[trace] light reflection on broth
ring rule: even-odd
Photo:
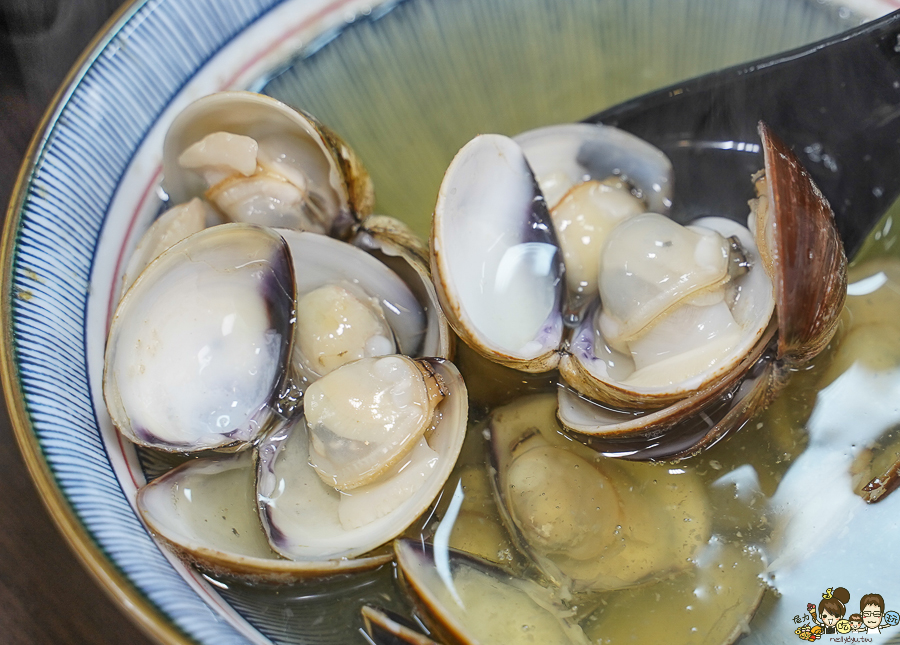
[[[863,502],[863,486],[889,470],[900,454],[900,247],[892,230],[893,211],[878,225],[851,268],[849,292],[840,330],[825,352],[796,374],[770,407],[735,435],[698,456],[678,463],[677,468],[693,473],[704,482],[714,518],[712,538],[692,555],[689,569],[631,589],[577,594],[570,602],[576,606],[582,628],[592,642],[728,642],[749,629],[743,643],[793,642],[796,616],[808,623],[807,602],[818,602],[826,588],[844,586],[852,592],[848,616],[861,595],[876,591],[890,603],[900,597],[900,584],[890,572],[900,496],[887,496],[878,505]],[[527,375],[488,363],[463,346],[457,360],[469,384],[475,421],[449,487],[461,483],[464,496],[449,546],[475,553],[523,576],[546,580],[515,547],[490,493],[492,469],[486,457],[487,421],[478,422],[491,410],[536,392],[552,392],[554,385],[546,376]],[[535,424],[555,424],[533,414]],[[673,472],[671,465],[659,464],[660,473]],[[749,625],[761,593],[765,599]],[[446,511],[446,499],[437,516]]]
[[[715,33],[720,40],[686,70],[681,55],[658,57],[608,15],[616,3],[585,3],[586,10],[602,14],[563,25],[541,25],[540,37],[483,40],[453,50],[454,57],[440,65],[403,65],[404,60],[428,59],[415,38],[401,38],[393,50],[377,46],[377,39],[385,37],[376,23],[353,30],[367,59],[362,74],[345,49],[324,47],[309,64],[298,64],[266,90],[326,119],[366,160],[378,188],[379,210],[404,218],[426,236],[436,188],[453,152],[476,131],[520,132],[546,122],[571,120],[678,78],[785,47],[784,35],[803,32],[794,14],[781,18],[777,29],[754,30],[749,41],[731,36],[728,25],[754,24],[761,19],[751,12],[757,3],[728,2],[729,16],[701,27],[715,12],[685,9],[681,4],[628,2],[622,12],[655,11],[661,34]],[[793,617],[827,588],[843,584],[857,597],[875,588],[889,601],[899,598],[900,582],[889,588],[888,566],[872,553],[891,553],[900,494],[868,507],[853,493],[819,503],[816,495],[823,480],[839,479],[861,448],[805,427],[817,406],[817,392],[831,365],[840,363],[831,349],[797,375],[765,414],[710,450],[679,465],[695,472],[705,483],[717,515],[713,542],[698,561],[732,560],[753,573],[733,580],[763,588],[755,576],[767,557],[771,573],[764,577],[779,593],[768,591],[745,643],[795,642]],[[525,394],[554,391],[553,378],[504,370],[460,346],[456,361],[468,378],[474,429],[436,510],[407,534],[432,538],[459,482],[465,496],[451,533],[451,543],[521,572],[529,566],[507,535],[491,492],[481,422],[490,410]],[[370,603],[407,613],[410,605],[397,586],[390,567],[375,572],[309,582],[275,590],[232,586],[222,594],[238,608],[265,606],[267,636],[287,642],[366,642],[357,632],[360,605]],[[677,642],[672,634],[696,626],[682,608],[694,589],[716,582],[712,568],[700,568],[653,585],[595,595],[576,605],[586,633],[599,642],[620,642],[636,630],[662,628],[663,632],[642,631],[637,642]],[[503,110],[476,100],[438,73],[445,68],[457,76],[471,70],[481,78],[497,78],[489,94],[499,94]],[[552,56],[534,44],[564,26],[567,42],[580,42],[575,57]],[[455,3],[404,3],[397,12],[421,10],[445,31],[456,28],[441,12]],[[540,64],[528,64],[530,84],[507,83],[508,60],[530,60],[529,56],[541,56]],[[428,111],[414,100],[395,100],[411,91],[430,97]],[[489,24],[466,15],[460,31],[467,34],[474,24]],[[886,317],[885,339],[897,327],[900,316]],[[613,41],[613,65],[598,44]],[[892,250],[880,238],[876,256]],[[832,453],[844,456],[835,464],[822,457]],[[772,3],[758,3],[764,13],[772,11]],[[411,74],[398,80],[395,67]],[[597,25],[610,25],[609,33],[596,31]],[[663,596],[670,594],[677,602],[663,604]],[[516,3],[525,14],[532,3]],[[425,49],[437,49],[433,39]]]
[[[851,268],[850,289],[842,326],[830,347],[802,371],[794,373],[789,384],[767,410],[735,434],[696,457],[672,466],[691,471],[704,482],[714,518],[711,540],[698,550],[691,568],[668,579],[625,590],[577,594],[568,601],[590,642],[680,642],[721,642],[748,628],[740,643],[764,644],[797,642],[795,617],[808,621],[807,603],[818,603],[826,589],[842,585],[851,592],[848,616],[863,593],[880,592],[891,609],[900,599],[894,542],[900,531],[900,494],[889,495],[876,504],[866,504],[859,495],[860,481],[889,462],[900,427],[900,256],[893,221],[900,209],[895,209],[878,225]],[[534,577],[539,575],[507,533],[493,498],[483,428],[487,413],[522,396],[554,391],[553,376],[524,374],[489,363],[461,345],[456,362],[469,378],[472,423],[460,459],[435,509],[406,534],[432,540],[459,485],[464,498],[450,532],[450,544],[478,554],[504,568]],[[287,642],[367,642],[358,634],[360,606],[371,603],[409,616],[413,607],[398,584],[394,567],[387,566],[373,572],[316,580],[279,588],[252,588],[230,582],[221,593],[238,608],[266,607],[273,623],[272,636]],[[738,591],[735,612],[726,614],[715,601]],[[885,628],[885,641],[897,640],[900,629]],[[756,591],[764,592],[750,623],[745,622],[757,600]],[[720,564],[734,564],[727,579]],[[693,630],[710,629],[708,641]],[[718,611],[725,623],[711,621]],[[346,626],[339,636],[333,625]]]

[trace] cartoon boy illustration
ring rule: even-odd
[[[852,632],[866,631],[862,627],[862,616],[858,613],[854,613],[848,618]]]
[[[837,622],[842,619],[846,611],[846,604],[850,599],[850,594],[848,590],[842,587],[838,587],[823,594],[823,598],[818,605],[818,612],[822,619],[817,618],[814,610],[809,612],[814,622],[821,626],[824,634],[834,634],[838,633],[836,627]],[[883,602],[882,604],[882,614],[883,612]],[[879,623],[881,614],[879,614]]]
[[[877,634],[881,633],[882,619],[884,612],[884,601],[882,595],[875,593],[870,593],[861,597],[860,602],[860,610],[866,634]]]

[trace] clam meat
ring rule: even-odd
[[[733,220],[738,214],[701,218],[683,226],[668,216],[671,168],[658,151],[647,151],[647,144],[608,127],[579,124],[538,130],[512,139],[497,135],[479,135],[460,150],[446,172],[435,209],[432,237],[432,267],[437,291],[449,321],[465,343],[489,359],[520,370],[538,372],[558,368],[562,382],[588,400],[614,411],[660,413],[665,420],[647,431],[636,421],[628,437],[633,444],[660,446],[660,431],[694,413],[687,399],[733,403],[738,410],[709,429],[718,438],[747,419],[747,396],[755,405],[769,400],[790,369],[820,352],[835,332],[846,289],[846,261],[830,208],[786,146],[761,123],[766,170],[755,177],[758,198],[753,201],[749,227]],[[780,364],[775,377],[757,378],[738,400],[733,395],[762,358]],[[606,420],[572,429],[598,444],[609,435]],[[682,445],[671,451],[656,449],[652,458],[692,454]],[[773,330],[777,330],[776,352],[766,352]],[[626,431],[618,423],[615,438],[621,440]],[[700,435],[696,445],[713,443]]]
[[[447,357],[450,348],[440,341],[446,323],[438,311],[435,295],[423,291],[424,277],[416,272],[414,260],[400,259],[392,266],[404,272],[404,278],[374,254],[357,246],[314,233],[283,229],[277,229],[292,253],[298,293],[296,332],[291,365],[305,381],[311,382],[342,365],[361,358],[399,353],[411,356]]]
[[[338,368],[310,385],[304,398],[304,414],[296,422],[269,435],[260,445],[258,492],[261,516],[274,549],[287,558],[304,560],[330,560],[361,555],[399,535],[433,503],[454,466],[462,444],[467,418],[467,392],[458,371],[451,363],[438,359],[411,359],[398,355],[358,360]]]
[[[574,591],[621,589],[663,579],[690,566],[693,557],[710,538],[712,521],[709,501],[699,478],[687,469],[673,471],[656,465],[607,458],[561,435],[555,416],[556,398],[550,393],[525,398],[493,411],[488,423],[494,488],[498,506],[511,535],[551,581]]]
[[[368,175],[351,149],[336,135],[310,115],[293,109],[270,97],[248,92],[221,92],[197,100],[177,116],[168,131],[164,144],[164,186],[173,201],[178,203],[201,195],[229,220],[310,231],[342,237],[348,233],[352,225],[371,212],[375,196]]]

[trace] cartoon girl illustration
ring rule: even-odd
[[[883,598],[880,594],[870,593],[861,597],[860,602],[860,611],[867,634],[881,634],[882,618],[884,614],[884,602]]]
[[[859,613],[853,613],[848,619],[851,627],[851,631],[856,632],[863,631],[867,631],[864,629],[862,629],[862,615]]]
[[[813,621],[819,625],[825,634],[837,634],[836,623],[842,619],[846,611],[846,604],[850,599],[850,594],[848,590],[842,587],[833,589],[829,589],[823,594],[823,598],[818,605],[818,613],[821,617],[821,619],[816,615],[815,608],[809,611]]]

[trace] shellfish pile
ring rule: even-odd
[[[267,97],[246,93],[224,93],[196,101],[175,120],[165,141],[165,187],[176,206],[162,215],[141,240],[123,279],[123,293],[109,331],[103,393],[114,424],[132,442],[152,450],[196,456],[138,492],[137,505],[149,527],[184,556],[217,573],[246,575],[255,580],[286,581],[300,576],[377,566],[391,558],[372,551],[403,532],[430,506],[453,467],[464,437],[468,409],[465,385],[448,357],[450,336],[435,297],[421,248],[401,223],[372,214],[372,184],[350,149],[316,120]],[[229,530],[205,527],[219,522],[220,488],[244,487],[224,521]]]
[[[706,491],[688,468],[672,474],[647,461],[685,459],[741,426],[776,394],[792,370],[817,354],[835,333],[846,290],[846,259],[827,204],[786,147],[761,124],[766,168],[758,174],[748,226],[736,221],[747,214],[719,214],[683,225],[671,217],[671,165],[661,152],[619,129],[581,124],[547,127],[517,136],[481,135],[462,148],[448,168],[435,207],[430,250],[399,221],[372,213],[375,195],[367,174],[350,148],[315,119],[264,96],[232,91],[200,99],[175,119],[164,146],[164,186],[174,206],[149,227],[128,264],[107,344],[103,392],[111,418],[121,434],[144,449],[189,456],[185,462],[139,490],[137,506],[148,527],[182,557],[214,575],[270,583],[380,566],[394,558],[408,594],[444,642],[514,642],[527,622],[530,643],[587,643],[611,627],[604,611],[576,610],[589,592],[643,593],[668,586],[672,594],[709,583],[717,598],[700,622],[709,642],[732,641],[762,597],[760,554],[720,542]],[[503,402],[466,436],[470,405],[465,378],[453,364],[451,328],[468,349],[502,366],[537,375],[558,369],[559,390]],[[366,608],[368,628],[416,643],[433,641],[377,608]],[[488,467],[450,478],[465,441],[484,453]],[[457,529],[467,522],[499,538],[504,556]],[[733,562],[728,576],[712,580],[698,561]],[[425,528],[422,517],[437,504],[437,523]],[[463,500],[463,480],[484,494]]]
[[[624,132],[603,126],[575,124],[538,129],[511,139],[497,135],[477,136],[458,153],[446,173],[434,214],[432,264],[438,295],[452,327],[468,345],[491,361],[534,373],[557,368],[565,387],[560,389],[559,420],[580,440],[608,454],[637,459],[674,459],[690,456],[738,426],[775,394],[789,371],[820,352],[835,333],[846,292],[846,259],[830,208],[788,148],[761,123],[766,168],[754,178],[758,195],[746,226],[735,220],[745,214],[701,218],[684,226],[666,216],[671,205],[671,166],[660,152]]]

